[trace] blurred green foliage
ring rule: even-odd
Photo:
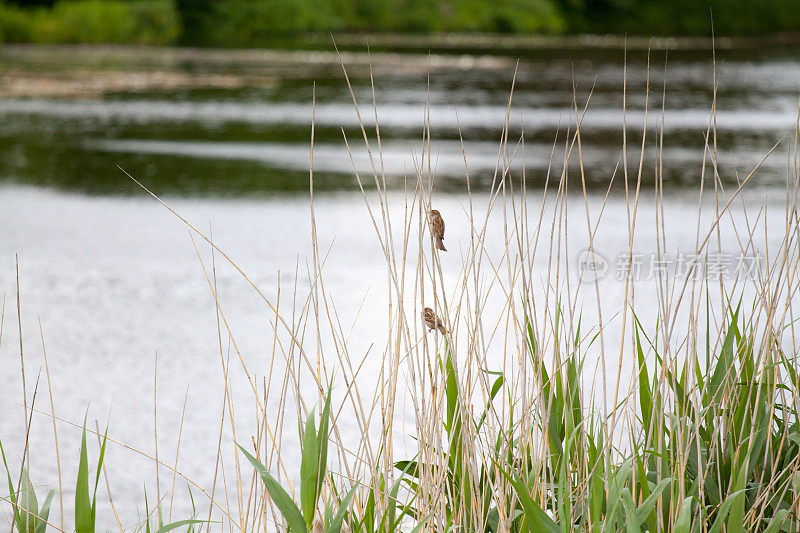
[[[50,8],[43,7],[25,8],[0,3],[0,36],[3,42],[72,43],[107,43],[162,45],[174,43],[180,34],[180,26],[175,8],[171,0],[136,0],[132,1],[112,0],[60,0]]]
[[[555,34],[572,33],[623,33],[653,35],[710,35],[712,15],[717,35],[746,35],[800,31],[800,1],[796,0],[375,0],[58,0],[52,5],[21,6],[22,2],[0,1],[0,38],[4,42],[78,42],[164,45],[171,44],[229,47],[257,47],[287,43],[307,32],[345,31],[350,32],[467,32]]]
[[[211,0],[174,0],[175,10],[182,29],[180,37],[180,42],[184,44],[193,44],[203,42],[204,39],[203,28],[208,20],[211,12]]]
[[[202,28],[188,28],[191,33],[204,36],[199,43],[215,46],[254,46],[271,44],[275,38],[285,38],[312,31],[419,32],[445,32],[466,31],[511,33],[516,32],[561,33],[566,29],[566,23],[552,0],[497,0],[491,3],[480,0],[455,0],[451,1],[411,0],[396,1],[386,0],[287,0],[277,1],[227,0],[211,3],[207,19],[196,21]]]
[[[694,0],[652,0],[631,2],[623,11],[624,15],[616,17],[610,31],[618,31],[635,23],[638,33],[709,35],[712,17],[715,32],[720,35],[750,35],[777,32],[800,31],[800,0],[717,0],[702,2]]]
[[[800,1],[795,0],[557,0],[560,10],[569,20],[569,32],[604,32],[652,35],[691,35],[710,36],[712,24],[717,35],[736,36],[800,31]]]

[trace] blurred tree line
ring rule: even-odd
[[[560,34],[569,33],[620,33],[654,35],[710,35],[712,13],[717,35],[746,35],[800,31],[800,0],[4,0],[0,0],[0,38],[6,42],[100,42],[243,47],[273,45],[309,32],[475,32]]]

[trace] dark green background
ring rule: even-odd
[[[85,42],[234,47],[278,46],[297,47],[308,32],[418,33],[441,32],[472,32],[557,35],[583,33],[619,33],[645,35],[688,35],[711,36],[712,23],[717,36],[768,35],[800,31],[800,0],[397,0],[19,0],[0,2],[0,36],[4,42]]]

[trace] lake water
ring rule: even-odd
[[[224,391],[215,305],[203,270],[211,260],[208,244],[198,241],[201,263],[185,225],[125,176],[120,165],[203,231],[212,228],[214,240],[271,300],[289,302],[295,286],[304,299],[312,276],[308,181],[312,97],[315,93],[315,213],[327,287],[355,360],[368,356],[359,379],[373,382],[382,362],[368,355],[386,340],[386,265],[352,169],[372,183],[370,161],[337,56],[330,52],[215,52],[77,48],[3,47],[0,51],[0,285],[5,299],[0,355],[0,439],[13,466],[19,463],[25,439],[17,320],[15,254],[19,255],[22,331],[29,407],[38,375],[37,410],[51,411],[41,343],[46,346],[56,416],[80,425],[86,413],[115,439],[152,455],[155,451],[153,403],[157,403],[159,459],[172,465],[186,397],[179,470],[208,490],[213,477]],[[388,184],[391,217],[402,222],[406,186],[413,188],[422,147],[422,130],[429,115],[435,206],[446,216],[448,254],[442,258],[447,290],[457,292],[458,270],[468,256],[470,235],[464,157],[478,212],[487,206],[510,89],[514,85],[508,146],[514,180],[525,170],[534,224],[555,138],[551,188],[561,171],[566,128],[574,128],[574,103],[581,111],[592,92],[581,126],[581,151],[591,217],[599,216],[611,177],[619,168],[593,245],[610,267],[601,282],[604,317],[614,316],[624,304],[622,283],[614,274],[616,257],[627,249],[627,212],[621,174],[624,53],[621,48],[534,48],[504,52],[438,50],[430,55],[382,50],[369,55],[354,47],[342,55],[374,149],[375,112],[380,126],[383,170]],[[655,250],[653,188],[659,141],[663,138],[664,219],[668,221],[669,254],[695,249],[698,224],[707,230],[713,221],[713,198],[698,216],[697,194],[713,97],[712,58],[710,50],[673,50],[652,52],[640,219],[636,246],[646,260]],[[800,51],[796,48],[751,46],[717,50],[716,120],[720,184],[730,193],[778,141],[793,133],[800,92]],[[216,255],[219,298],[244,361],[263,379],[274,353],[271,310],[239,273]],[[116,507],[124,526],[143,520],[145,488],[151,505],[173,480],[167,469],[160,469],[160,491],[156,491],[153,461],[113,444],[106,461]],[[787,165],[793,144],[787,138],[751,179],[743,198],[774,230],[754,233],[755,249],[773,245],[783,236]],[[646,51],[632,48],[627,55],[628,172],[636,176],[645,121]],[[31,472],[36,487],[57,487],[51,420],[39,413],[33,417]],[[588,239],[576,155],[570,165],[566,262],[575,268]],[[67,518],[71,508],[80,431],[62,421],[58,424]],[[736,203],[721,230],[717,249],[731,259],[742,254],[735,237],[748,222]],[[252,398],[247,378],[236,365],[230,376],[243,434],[249,436]],[[502,255],[503,213],[495,209],[487,226],[487,254]],[[635,296],[645,319],[652,319],[658,290],[644,276]],[[192,513],[187,493],[177,491],[173,520]],[[597,311],[593,285],[578,304],[590,321]],[[101,524],[116,524],[101,481]],[[412,406],[404,394],[400,418],[413,427]],[[345,438],[357,438],[357,427],[342,421]],[[297,449],[288,447],[283,461],[295,465]],[[534,262],[544,280],[548,257]],[[544,220],[550,222],[556,202],[549,200]],[[517,138],[525,130],[524,163]],[[377,112],[372,111],[371,61]],[[606,334],[611,339],[620,327],[612,322]],[[351,145],[352,159],[344,145],[343,132]]]

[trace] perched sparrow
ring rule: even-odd
[[[447,251],[443,243],[443,241],[445,230],[445,225],[442,216],[438,210],[430,210],[430,221],[432,234],[437,248],[443,251]]]
[[[438,329],[441,334],[445,335],[447,331],[444,326],[442,321],[438,318],[432,309],[427,306],[424,310],[423,316],[425,323],[430,330]]]

